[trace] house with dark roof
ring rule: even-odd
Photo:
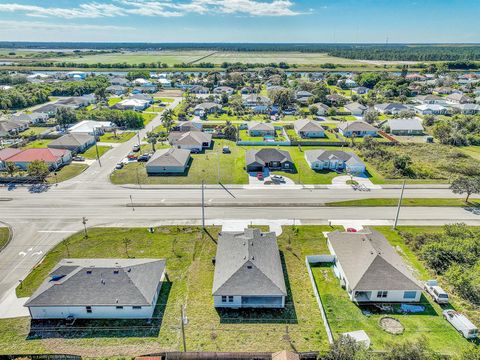
[[[194,115],[202,117],[206,115],[221,111],[223,107],[219,104],[214,102],[206,102],[198,105],[194,108],[193,113]]]
[[[6,137],[13,136],[28,129],[28,123],[23,121],[11,120],[7,118],[0,118],[0,137]]]
[[[327,234],[327,242],[329,250],[335,258],[334,273],[340,280],[341,285],[346,289],[351,300],[358,303],[379,302],[419,302],[422,294],[422,288],[400,256],[380,232],[370,229],[365,229],[359,233],[335,231]]]
[[[378,129],[375,127],[365,122],[361,121],[355,121],[353,122],[343,122],[338,125],[338,129],[341,134],[346,137],[350,137],[354,136],[358,137],[373,136],[378,136]]]
[[[212,141],[212,134],[199,131],[178,132],[174,131],[169,134],[168,139],[169,143],[174,147],[181,149],[193,150],[199,152],[206,148],[210,148]]]
[[[394,115],[399,113],[402,111],[407,111],[411,108],[403,104],[397,103],[384,103],[382,104],[378,104],[374,105],[374,109],[379,112],[383,114],[389,114]]]
[[[241,232],[223,232],[219,235],[215,260],[215,269],[212,293],[214,300],[214,306],[218,308],[284,308],[287,292],[279,250],[274,232],[263,233],[258,229],[249,228]]]
[[[351,173],[359,174],[364,173],[366,169],[365,165],[357,155],[351,152],[322,150],[316,149],[318,150],[305,150],[305,159],[312,170],[324,170],[341,171],[346,170]]]
[[[356,116],[362,116],[364,113],[368,108],[364,105],[361,104],[357,102],[353,102],[348,104],[347,104],[344,106],[347,111],[351,113],[351,115]]]
[[[161,259],[62,259],[53,269],[41,285],[24,305],[29,309],[32,319],[64,319],[71,317],[78,319],[148,319],[152,317],[165,275],[165,260]]]
[[[87,133],[70,133],[72,134],[67,134],[59,138],[54,140],[47,145],[48,148],[55,149],[64,149],[69,150],[73,153],[81,153],[83,152],[95,144],[95,137]]]
[[[206,87],[199,85],[193,85],[188,91],[192,94],[209,94],[209,89]]]
[[[281,150],[273,148],[262,148],[264,149],[252,150],[247,150],[246,155],[246,168],[247,172],[262,172],[267,169],[272,170],[280,170],[289,172],[294,171],[294,165],[293,161],[289,152],[285,150]]]
[[[184,149],[174,148],[170,148],[166,149],[157,150],[151,158],[146,164],[146,170],[148,175],[184,174],[191,159],[190,150]]]
[[[297,135],[302,138],[321,138],[325,137],[325,130],[321,124],[318,121],[314,121],[309,119],[301,119],[294,122],[294,129]]]

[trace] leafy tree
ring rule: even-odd
[[[271,99],[274,104],[280,107],[280,109],[284,110],[291,106],[294,103],[295,99],[292,89],[281,89],[277,90],[271,91],[269,95]]]
[[[399,155],[394,157],[393,162],[394,168],[398,171],[403,175],[407,175],[408,174],[410,169],[409,168],[412,163],[412,162],[411,158],[407,155]]]
[[[477,176],[473,177],[469,177],[461,176],[453,181],[450,187],[453,193],[458,194],[466,194],[465,202],[467,202],[472,194],[476,194],[480,193],[480,177]]]
[[[47,177],[49,174],[49,168],[46,162],[39,160],[35,160],[29,164],[27,170],[27,174],[32,177],[36,178],[43,182]]]
[[[12,162],[8,162],[8,160],[5,164],[5,171],[10,175],[8,176],[12,177],[18,169],[18,167]]]
[[[366,111],[363,118],[365,122],[371,124],[378,120],[379,114],[376,110],[370,109]]]
[[[237,138],[237,130],[235,126],[230,122],[232,121],[227,120],[224,128],[223,129],[224,135],[225,133],[225,138],[230,140],[235,141]]]
[[[128,72],[126,78],[130,80],[134,80],[138,78],[149,79],[150,77],[150,71],[146,70],[134,70]]]
[[[385,354],[383,358],[385,360],[413,360],[411,359],[420,360],[431,360],[435,359],[435,355],[428,347],[425,339],[421,339],[421,340],[413,342],[414,341],[406,341],[402,343],[394,343],[390,345],[390,351]]]
[[[58,125],[65,129],[70,125],[76,123],[77,121],[77,117],[75,111],[72,110],[64,107],[59,107],[55,116],[55,117],[57,121]]]
[[[155,146],[156,143],[157,145],[158,135],[156,133],[152,132],[148,132],[147,135],[147,142],[151,144],[152,148],[153,153],[154,152],[156,151]]]
[[[171,109],[167,109],[162,113],[161,118],[162,124],[168,132],[170,131],[173,126],[174,122],[173,117],[173,113]]]

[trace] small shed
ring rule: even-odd
[[[370,346],[371,342],[369,337],[364,330],[359,330],[350,332],[344,333],[342,333],[342,336],[344,336],[352,338],[355,342],[363,345],[368,349]]]

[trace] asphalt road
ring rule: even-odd
[[[166,224],[201,224],[201,190],[199,186],[161,186],[155,187],[115,186],[110,183],[108,178],[116,163],[126,156],[138,139],[134,138],[108,151],[101,159],[101,164],[96,162],[83,173],[74,179],[50,188],[47,192],[36,194],[29,193],[25,187],[11,191],[0,187],[0,212],[0,220],[10,224],[14,233],[13,240],[0,254],[0,300],[23,279],[51,248],[71,234],[83,229],[82,216],[88,218],[88,226],[138,226],[143,227]],[[313,224],[344,223],[390,224],[395,216],[395,208],[331,208],[322,206],[325,202],[343,200],[379,197],[386,198],[398,198],[401,189],[390,188],[361,192],[350,189],[303,188],[285,188],[279,187],[256,189],[240,186],[229,186],[225,189],[219,186],[208,186],[205,191],[206,223],[220,225],[226,222],[243,220],[247,223],[258,224],[273,222],[280,224]],[[480,225],[480,216],[462,208],[439,208],[407,207],[402,209],[399,224],[434,225],[461,221],[474,225]],[[408,188],[404,197],[441,198],[458,197],[443,187],[428,186],[424,188]],[[139,132],[139,138],[143,139],[146,132],[161,124],[158,116],[143,130]],[[175,106],[180,99],[170,106]]]

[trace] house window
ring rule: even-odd
[[[222,301],[223,303],[227,302],[227,296],[222,296]]]
[[[378,291],[377,294],[377,298],[387,298],[388,294],[388,291]]]
[[[92,313],[92,307],[90,306],[86,306],[86,312],[88,313]]]
[[[116,306],[116,309],[123,309],[123,306]]]
[[[405,291],[404,294],[403,298],[406,299],[415,299],[417,294],[417,292],[415,291]]]
[[[228,296],[228,302],[233,302],[234,301],[234,297],[232,296]]]
[[[132,306],[132,309],[137,310],[142,309],[142,307],[140,306]]]

